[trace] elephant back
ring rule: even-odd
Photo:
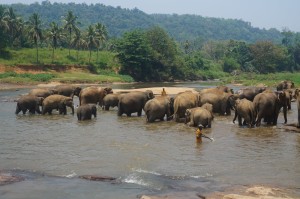
[[[194,93],[190,91],[187,91],[185,92],[180,93],[175,97],[174,102],[174,114],[177,121],[178,121],[179,118],[184,118],[186,109],[197,107],[199,104],[199,94]]]

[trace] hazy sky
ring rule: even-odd
[[[175,13],[180,14],[194,14],[209,17],[240,19],[251,23],[253,27],[265,28],[267,29],[272,28],[276,28],[281,31],[285,28],[287,28],[292,31],[300,32],[300,0],[49,0],[51,3],[55,2],[70,3],[68,2],[92,4],[99,3],[106,5],[110,5],[114,7],[119,6],[123,8],[137,8],[149,14],[154,13],[167,14],[171,14]],[[41,2],[44,0],[0,0],[0,4],[23,3],[28,4],[36,2]]]

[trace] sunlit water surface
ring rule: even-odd
[[[204,194],[214,191],[220,191],[228,187],[237,185],[268,184],[289,188],[299,193],[300,183],[300,134],[287,131],[279,128],[283,122],[283,115],[279,114],[279,121],[277,127],[263,125],[258,128],[241,128],[232,123],[233,116],[216,116],[211,128],[204,131],[208,136],[212,137],[215,141],[204,140],[200,145],[195,142],[195,129],[172,121],[157,122],[148,124],[144,116],[138,118],[135,113],[132,117],[117,117],[117,107],[109,111],[104,111],[98,108],[98,117],[90,121],[78,122],[76,116],[69,115],[30,115],[14,114],[16,104],[13,100],[26,93],[28,89],[0,91],[0,170],[6,170],[25,177],[25,181],[9,185],[0,186],[0,198],[42,198],[46,199],[61,198],[69,199],[90,198],[135,198],[139,195],[146,194],[156,194],[172,192],[195,192]],[[107,182],[96,182],[79,179],[77,176],[91,174],[116,177],[115,183]],[[297,122],[296,104],[292,103],[292,110],[288,114],[288,123]],[[206,87],[200,84],[191,83],[171,85],[199,88]],[[113,88],[145,87],[150,85],[115,85]],[[149,86],[171,86],[162,84]],[[77,105],[79,98],[74,98]]]

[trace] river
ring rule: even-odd
[[[136,198],[140,195],[149,194],[166,194],[172,192],[192,192],[204,194],[240,185],[265,184],[283,187],[293,190],[300,195],[300,134],[287,131],[278,127],[283,126],[283,116],[280,112],[277,126],[271,126],[263,125],[258,128],[242,128],[232,122],[234,113],[230,116],[215,116],[211,129],[205,129],[204,133],[214,139],[213,143],[205,138],[201,144],[195,142],[195,128],[190,128],[181,123],[170,121],[157,122],[148,124],[144,116],[138,118],[135,113],[132,117],[117,117],[117,107],[109,111],[104,111],[99,108],[97,118],[90,121],[78,122],[76,116],[55,114],[49,115],[14,115],[16,104],[13,100],[26,93],[29,89],[0,91],[0,170],[8,171],[25,177],[24,181],[0,187],[0,198],[11,199],[21,198],[42,199],[62,198],[66,199],[95,198],[117,199]],[[108,176],[118,178],[113,182],[98,182],[79,179],[78,176],[89,174]],[[185,84],[159,84],[150,86],[184,86],[198,89],[208,87],[199,83],[187,83]],[[288,111],[288,123],[297,122],[296,104],[292,102],[292,111]],[[113,85],[114,88],[148,87],[147,83],[135,85]],[[75,105],[79,99],[75,96]]]

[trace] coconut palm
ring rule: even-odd
[[[93,26],[91,25],[89,25],[87,32],[87,40],[86,38],[88,48],[89,50],[89,62],[90,64],[91,57],[91,53],[92,49],[96,47],[97,45],[97,36]]]
[[[71,42],[72,46],[76,48],[77,50],[77,62],[78,60],[79,50],[86,47],[86,41],[82,38],[81,31],[76,31],[75,34],[75,36]]]
[[[12,47],[14,41],[17,27],[17,18],[12,7],[11,7],[7,9],[5,13],[5,19],[7,22],[9,33],[9,41],[11,42],[9,42]]]
[[[59,41],[64,38],[64,35],[62,34],[62,30],[58,25],[57,23],[53,22],[50,23],[50,28],[48,33],[48,37],[51,41],[52,51],[52,64],[54,60],[54,52],[55,50],[58,46]]]
[[[63,21],[65,25],[64,24],[64,29],[68,31],[69,37],[69,57],[70,55],[71,39],[73,31],[79,31],[79,29],[77,25],[78,24],[80,23],[76,21],[78,17],[74,15],[72,11],[68,11],[67,15],[65,17],[64,15]]]
[[[36,53],[37,63],[39,62],[38,57],[38,44],[39,42],[42,38],[42,27],[41,29],[42,23],[40,17],[37,13],[34,13],[29,17],[29,21],[27,23],[27,29],[29,38],[33,40],[36,47]]]
[[[98,52],[101,47],[101,45],[103,45],[107,39],[108,32],[107,31],[106,26],[100,23],[97,23],[95,26],[95,30],[97,38],[97,62],[98,60]]]
[[[7,22],[5,19],[5,7],[1,5],[0,6],[0,38],[1,36],[0,43],[0,51],[6,47],[7,43],[7,34],[6,34],[8,29],[9,29]]]

